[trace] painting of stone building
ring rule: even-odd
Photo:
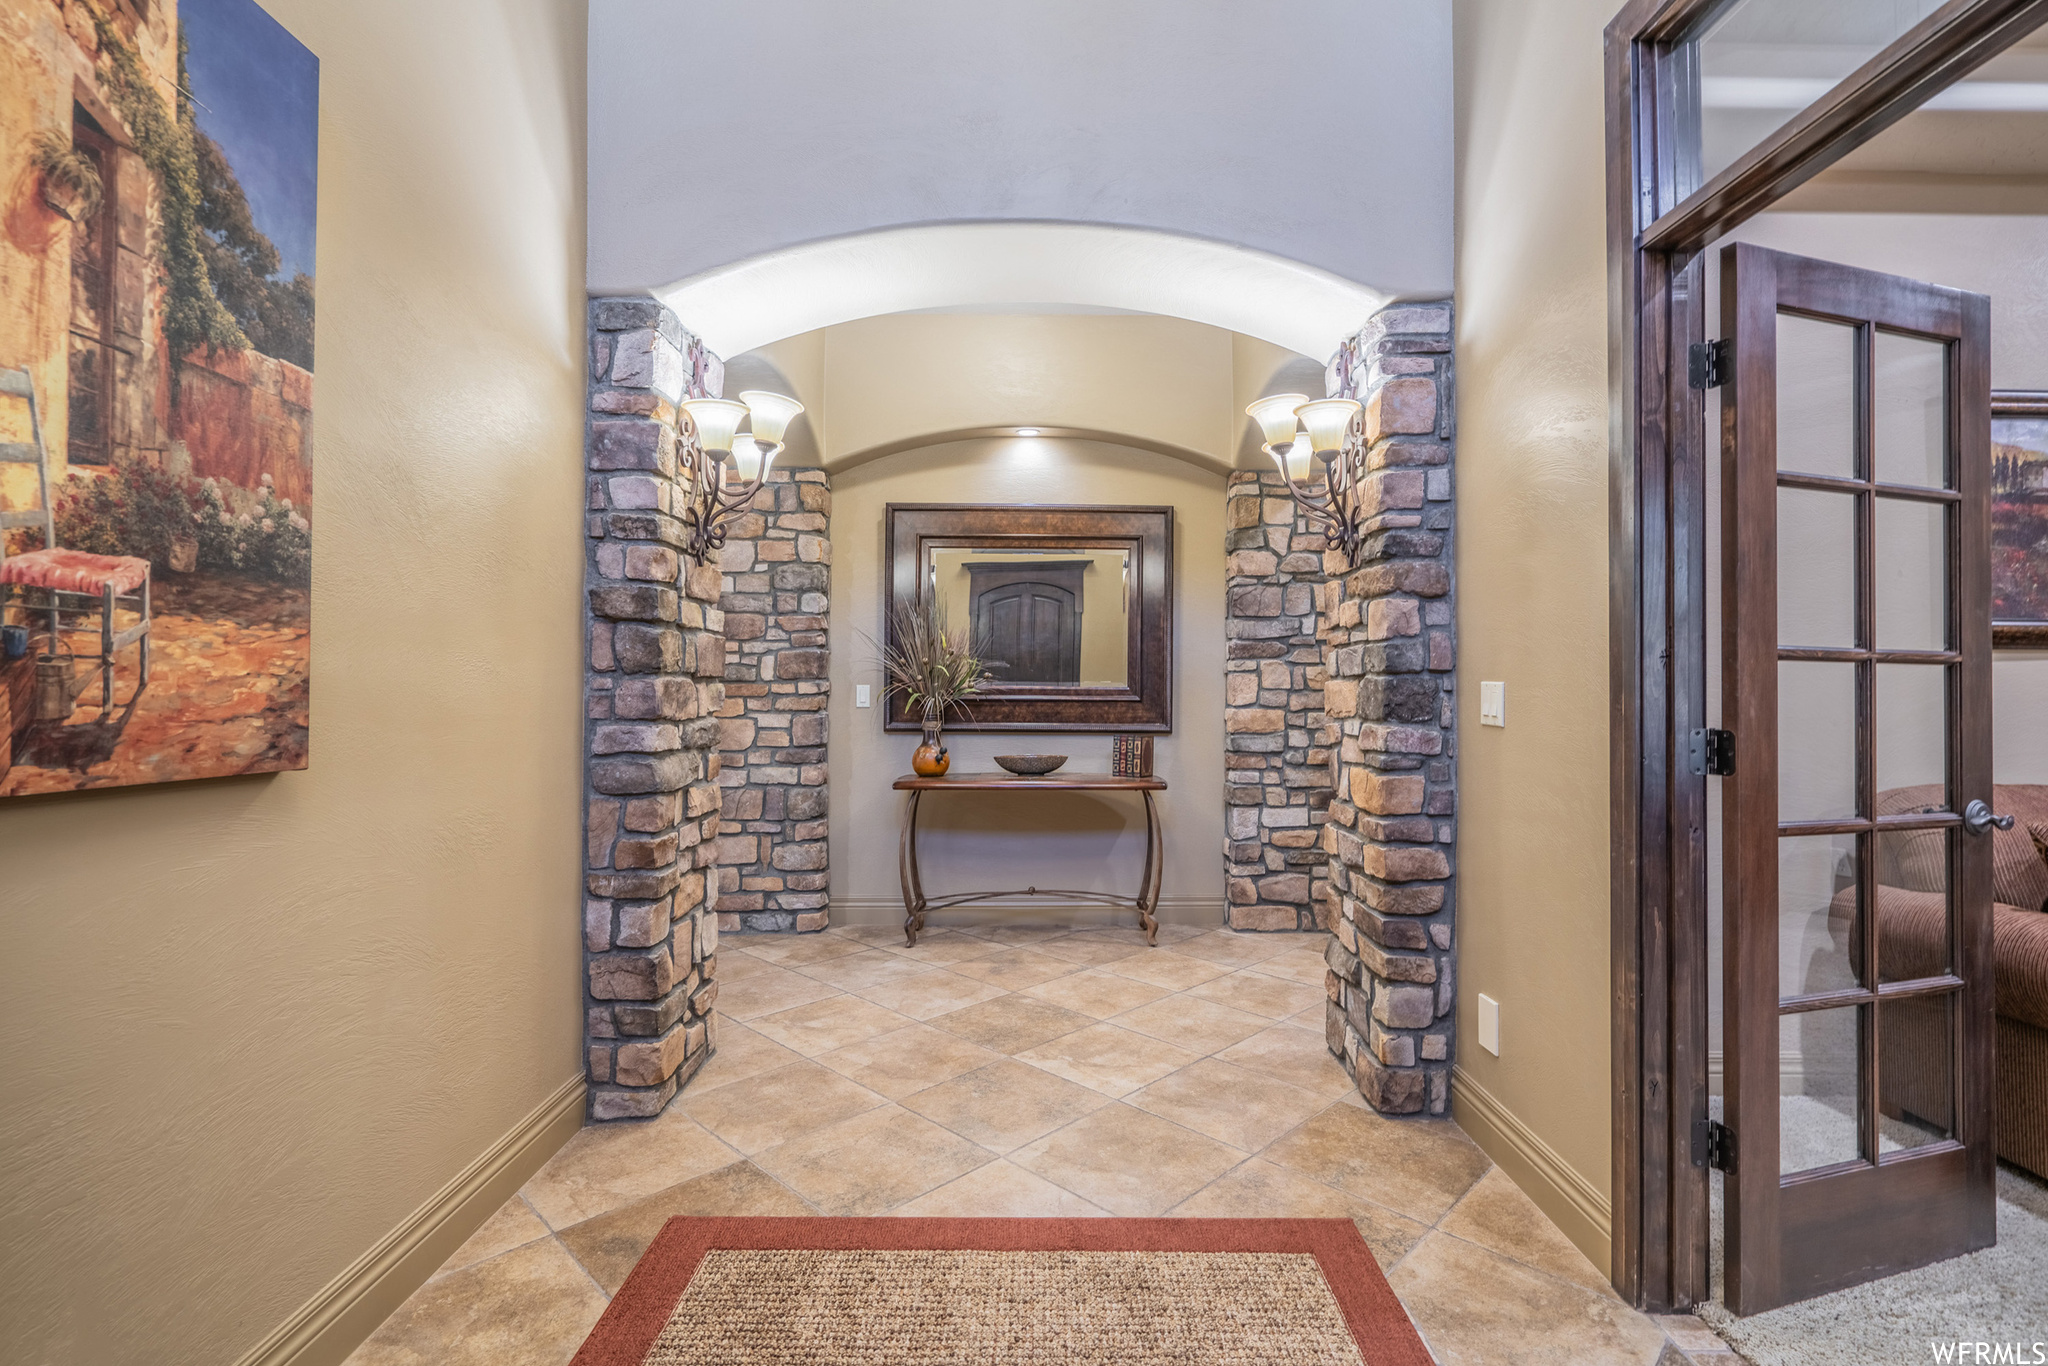
[[[0,0],[0,464],[0,797],[304,768],[308,752],[318,60],[252,0]]]
[[[2048,418],[2000,416],[1994,418],[1992,495],[1993,621],[2048,627]]]

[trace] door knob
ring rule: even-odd
[[[2013,815],[1995,815],[1984,801],[1978,799],[1970,801],[1963,814],[1963,823],[1968,833],[1981,836],[1994,826],[2001,831],[2010,831],[2015,823]]]

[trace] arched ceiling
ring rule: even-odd
[[[659,288],[655,292],[717,355],[730,357],[780,339],[861,318],[940,307],[999,309],[1016,305],[1109,309],[1181,318],[1257,338],[1304,355],[1324,358],[1388,301],[1388,294],[1291,261],[1241,247],[1156,231],[1075,223],[953,223],[878,231],[778,251]]]
[[[786,463],[840,469],[907,448],[974,437],[1015,436],[1020,428],[1035,428],[1045,436],[1096,439],[1159,451],[1218,472],[1265,463],[1243,408],[1252,399],[1277,391],[1323,392],[1323,363],[1254,337],[1172,317],[1100,313],[947,311],[867,318],[790,337],[727,359],[724,389],[729,395],[754,386],[790,393],[808,406],[790,434]]]

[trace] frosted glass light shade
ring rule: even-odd
[[[1270,396],[1260,399],[1247,406],[1246,411],[1260,426],[1266,444],[1279,450],[1292,440],[1297,428],[1296,411],[1308,401],[1306,395],[1293,393]]]
[[[1284,472],[1291,481],[1303,482],[1308,481],[1313,452],[1310,438],[1299,435],[1285,452]]]
[[[750,412],[745,404],[723,399],[688,399],[680,405],[688,412],[696,427],[700,443],[706,450],[723,454],[731,450],[738,427]]]
[[[1289,446],[1271,446],[1270,452],[1276,466],[1285,478],[1295,483],[1308,483],[1312,458],[1308,438],[1299,435]]]
[[[784,442],[788,426],[796,416],[805,411],[804,405],[789,397],[768,391],[749,390],[740,392],[739,398],[746,405],[752,416],[752,434],[757,441],[765,444],[780,445]]]
[[[1362,404],[1352,399],[1334,398],[1305,403],[1297,411],[1314,451],[1336,451],[1342,448],[1347,429],[1354,415],[1362,412]]]
[[[738,478],[743,483],[765,476],[773,460],[772,456],[764,457],[764,446],[752,435],[739,435],[733,438],[731,467]]]

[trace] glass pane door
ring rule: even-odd
[[[1724,399],[1724,717],[1735,733],[1736,768],[1723,792],[1727,1107],[1737,1155],[1727,1207],[1729,1305],[1746,1314],[1983,1245],[1990,1203],[1987,1105],[1989,841],[1964,833],[1967,799],[1988,796],[1988,493],[1988,379],[1982,374],[1988,306],[1977,296],[1737,245],[1722,256],[1724,333],[1734,345],[1735,383]]]

